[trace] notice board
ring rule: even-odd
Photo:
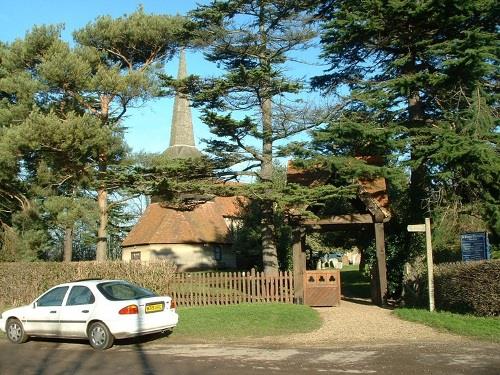
[[[462,257],[463,261],[474,261],[479,260],[490,259],[491,255],[490,254],[489,244],[487,232],[470,232],[461,234],[461,247]]]

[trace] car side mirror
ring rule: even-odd
[[[33,302],[33,306],[32,306],[34,310],[37,306],[37,302]]]

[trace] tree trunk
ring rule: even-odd
[[[295,223],[295,226],[292,231],[292,237],[293,241],[292,246],[293,265],[294,285],[294,293],[295,303],[299,304],[303,304],[304,296],[304,275],[307,269],[306,264],[306,258],[304,242],[305,242],[304,229],[300,227],[298,223]]]
[[[421,161],[416,164],[412,165],[409,190],[410,196],[409,218],[411,221],[422,220],[424,211],[423,200],[426,196],[426,171],[424,162]],[[411,93],[408,99],[408,104],[409,122],[410,128],[415,130],[421,127],[424,123],[424,113],[421,98],[418,89],[414,89]],[[418,143],[417,145],[413,139],[411,147],[410,159],[414,163],[420,158],[417,151]],[[414,72],[416,69],[412,67],[411,71]]]
[[[273,177],[273,135],[272,112],[272,103],[270,90],[272,85],[270,76],[268,76],[268,87],[264,84],[261,89],[260,98],[260,107],[262,118],[262,156],[260,177],[263,182],[271,182]],[[264,200],[261,205],[262,213],[262,237],[263,259],[264,273],[267,275],[278,274],[279,270],[278,261],[277,249],[275,237],[274,218],[274,211],[273,202]],[[260,37],[260,42],[263,48],[263,52],[259,59],[260,65],[264,72],[271,72],[271,67],[269,59],[266,53],[268,47],[267,42],[267,36],[265,24],[266,9],[264,4],[259,3],[260,11],[259,29]]]
[[[66,262],[71,262],[72,260],[73,244],[73,228],[68,226],[65,230],[64,240],[63,261]]]
[[[262,204],[262,237],[263,259],[264,272],[266,275],[277,274],[279,270],[278,261],[277,248],[275,239],[274,216],[273,201],[264,201]],[[264,99],[261,106],[263,126],[263,148],[260,178],[264,182],[268,182],[272,181],[273,173],[272,138],[272,104],[270,99]]]
[[[276,246],[274,229],[274,212],[271,201],[262,202],[262,251],[264,271],[265,275],[272,275],[277,274],[279,270],[278,265],[277,249]]]
[[[264,201],[262,204],[262,239],[263,259],[264,273],[267,275],[277,274],[279,270],[278,261],[277,248],[275,238],[274,215],[273,201]],[[261,166],[261,180],[265,182],[272,181],[273,170],[272,153],[272,104],[270,99],[265,99],[261,107],[263,123],[263,160]]]
[[[99,215],[99,223],[97,236],[96,259],[98,261],[106,261],[108,258],[107,252],[108,248],[107,238],[108,212],[108,192],[105,186],[101,185],[98,189],[97,196]],[[100,115],[103,128],[107,126],[109,118],[109,109],[112,97],[108,95],[101,95],[100,99],[101,107],[101,113]],[[99,161],[99,171],[101,175],[105,174],[107,170],[107,156],[105,150],[100,154]]]
[[[108,209],[107,198],[108,194],[106,188],[100,188],[99,187],[97,201],[98,199],[99,217],[98,236],[97,240],[96,257],[96,261],[107,261],[107,235],[108,213]]]

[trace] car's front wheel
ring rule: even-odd
[[[24,343],[28,340],[28,336],[24,330],[22,323],[17,319],[13,318],[12,318],[8,320],[6,327],[6,331],[8,339],[13,343],[18,344]]]
[[[89,341],[92,347],[97,350],[105,350],[109,348],[113,345],[114,339],[113,335],[110,332],[108,328],[104,323],[100,322],[93,322],[89,327],[88,331],[88,335]]]

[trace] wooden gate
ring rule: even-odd
[[[332,306],[339,305],[341,297],[340,271],[338,269],[334,270],[327,270],[305,271],[304,276],[304,304],[311,306]]]

